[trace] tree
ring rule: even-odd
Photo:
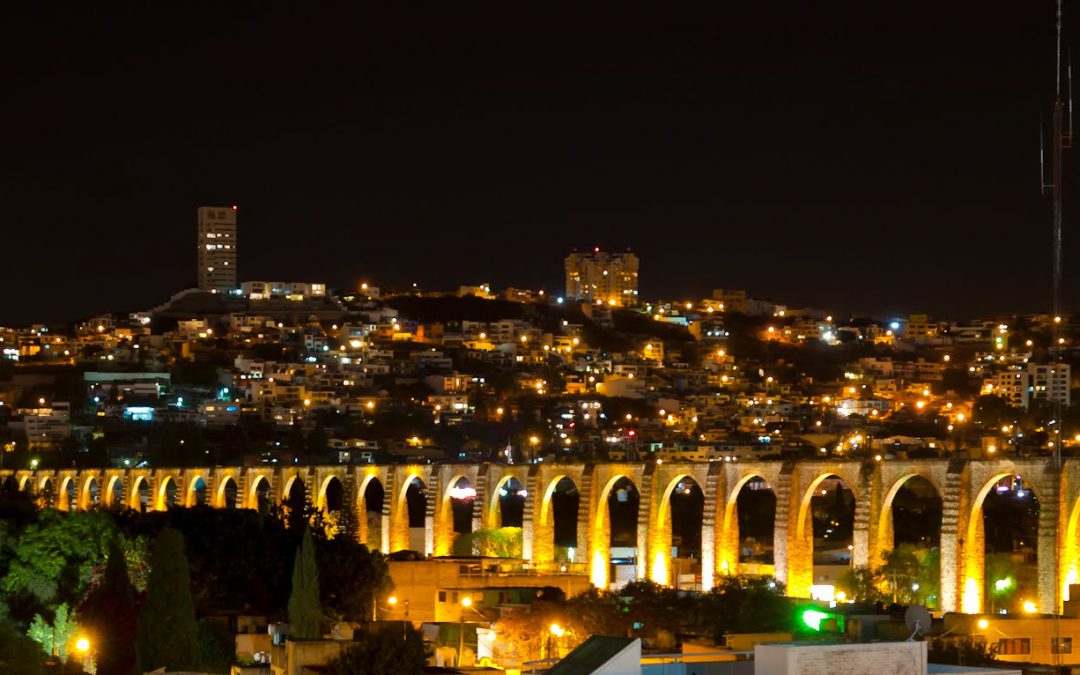
[[[143,672],[160,668],[183,670],[193,667],[197,646],[197,625],[191,589],[189,568],[184,549],[183,535],[176,529],[167,526],[159,533],[152,546],[147,598],[138,616],[136,647],[139,666]]]
[[[106,566],[101,583],[94,588],[79,609],[84,625],[91,631],[96,645],[95,658],[99,675],[132,675],[136,660],[135,651],[136,613],[134,590],[129,578],[124,551],[116,538],[110,543]]]
[[[837,585],[837,590],[845,594],[847,599],[855,602],[866,603],[884,602],[886,596],[881,592],[879,577],[875,574],[875,570],[867,566],[851,568],[841,576]]]
[[[328,664],[329,675],[418,675],[422,673],[428,656],[421,634],[410,625],[406,624],[403,630],[396,624],[388,624],[368,631],[355,643]]]
[[[105,559],[109,544],[115,534],[115,526],[106,513],[84,511],[68,513],[47,509],[41,513],[37,522],[29,525],[19,534],[7,572],[0,582],[0,590],[15,595],[27,595],[37,604],[47,618],[51,617],[54,608],[65,602],[72,606],[81,598],[94,567]]]
[[[721,639],[724,634],[730,632],[766,632],[791,629],[793,611],[789,602],[784,596],[784,586],[773,579],[765,577],[736,576],[722,578],[705,598],[707,604],[704,610],[711,625],[716,639]]]
[[[66,603],[62,603],[56,610],[54,620],[51,624],[44,620],[41,614],[35,614],[34,619],[27,632],[27,636],[35,642],[39,644],[46,655],[55,655],[62,659],[67,658],[67,648],[77,628],[74,616]]]
[[[481,529],[459,535],[454,542],[454,553],[460,555],[481,555],[502,558],[520,558],[522,554],[522,528],[510,527],[505,527],[494,529]]]
[[[0,673],[17,673],[21,675],[43,675],[45,671],[39,646],[32,640],[16,632],[12,626],[5,622],[0,622]]]
[[[321,636],[320,621],[322,616],[320,601],[318,571],[313,540],[310,528],[305,528],[301,543],[297,550],[294,562],[292,578],[292,590],[288,605],[288,613],[291,636],[300,639],[313,639]]]
[[[370,619],[375,598],[387,594],[392,586],[385,558],[379,552],[369,552],[367,547],[348,537],[340,535],[332,539],[319,539],[316,544],[319,584],[323,611],[344,620],[365,621]]]

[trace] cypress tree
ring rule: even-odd
[[[167,527],[158,534],[152,546],[147,597],[138,618],[136,646],[140,673],[164,667],[168,670],[186,670],[191,668],[196,660],[197,630],[194,603],[191,591],[189,566],[185,553],[183,536],[178,530]]]
[[[309,527],[304,530],[303,536],[295,557],[292,578],[292,587],[288,607],[288,614],[291,636],[300,639],[311,639],[321,637],[320,625],[321,611],[317,568],[313,539]]]
[[[93,652],[99,675],[132,675],[135,670],[135,644],[136,622],[135,592],[129,577],[124,553],[118,540],[114,538],[110,544],[104,573],[100,584],[85,600],[79,610],[80,622],[90,627],[93,638]]]

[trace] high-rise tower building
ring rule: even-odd
[[[597,248],[585,253],[572,252],[565,260],[567,298],[592,303],[600,303],[611,306],[631,306],[637,304],[638,294],[638,270],[639,264],[637,256],[633,252],[613,253],[602,252]]]
[[[198,275],[198,289],[214,292],[229,292],[237,288],[237,206],[230,207],[199,207],[197,211],[198,225],[197,245]]]

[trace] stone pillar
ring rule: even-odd
[[[870,530],[872,521],[871,514],[877,501],[872,493],[871,476],[875,474],[880,474],[880,464],[876,464],[874,472],[868,472],[860,469],[858,476],[854,479],[858,481],[857,494],[855,485],[849,486],[855,499],[855,505],[852,548],[852,559],[851,563],[853,567],[865,567],[878,562],[870,560]],[[811,530],[810,536],[812,548],[812,519],[808,513],[806,528]],[[880,513],[880,504],[878,504],[878,513]],[[812,558],[811,560],[811,576],[812,574]]]
[[[386,552],[391,553],[402,550],[407,550],[409,546],[409,521],[406,491],[409,475],[407,466],[396,466],[391,468],[389,475],[387,492],[384,507],[384,517],[389,521],[384,529],[384,539],[387,545]]]
[[[669,581],[667,571],[670,566],[670,525],[661,521],[659,509],[663,507],[663,495],[654,495],[656,489],[663,490],[657,484],[655,473],[650,468],[655,469],[655,465],[647,465],[639,491],[639,504],[636,541],[637,554],[636,559],[636,580],[649,579],[664,585]],[[606,508],[606,503],[600,506]]]
[[[536,516],[536,505],[542,502],[544,496],[540,492],[537,479],[538,467],[534,465],[530,468],[525,482],[526,498],[523,510],[522,531],[522,558],[527,561],[532,561],[534,556],[534,513]]]
[[[981,613],[984,603],[985,538],[982,513],[978,499],[978,491],[981,486],[974,483],[969,468],[963,471],[959,491],[958,525],[957,530],[956,590],[958,597],[959,612]],[[942,560],[942,569],[946,570],[946,563],[943,555]]]
[[[863,501],[868,509],[867,520],[867,564],[871,567],[875,567],[881,563],[883,552],[893,549],[892,504],[886,503],[891,489],[892,476],[887,482],[883,474],[883,466],[879,461],[864,483],[866,489],[857,501],[855,519],[858,530],[859,507]]]
[[[962,465],[951,463],[946,475],[945,491],[942,497],[942,517],[940,531],[940,586],[939,609],[943,612],[954,612],[959,610],[959,594],[958,583],[960,576],[958,572],[960,559],[959,524],[962,520],[960,512],[963,486],[962,477]]]
[[[714,585],[717,561],[717,539],[718,501],[723,502],[722,498],[718,499],[718,493],[722,494],[720,483],[725,482],[721,463],[712,463],[709,467],[706,483],[703,487],[704,495],[701,541],[701,587],[704,592],[710,590]]]
[[[598,477],[595,466],[589,465],[584,471],[581,492],[581,501],[579,505],[579,521],[578,538],[585,556],[582,562],[586,563],[592,584],[602,590],[606,590],[610,582],[610,552],[609,548],[610,534],[610,519],[606,513],[600,514],[600,508],[606,508],[606,504],[599,504],[603,490],[602,477]]]
[[[1061,608],[1059,592],[1059,557],[1058,534],[1062,511],[1066,508],[1061,499],[1061,475],[1057,469],[1051,465],[1045,471],[1046,479],[1041,486],[1043,493],[1037,495],[1040,501],[1040,509],[1038,521],[1037,564],[1038,609],[1040,613],[1055,613]]]
[[[781,471],[777,484],[773,486],[776,498],[776,503],[774,525],[774,575],[776,579],[785,585],[789,585],[789,539],[794,535],[794,528],[791,522],[798,512],[797,497],[798,488],[794,474],[794,463],[786,463]]]
[[[433,471],[431,475],[430,485],[427,486],[427,493],[425,499],[424,544],[424,556],[432,556],[434,552],[435,515],[443,485],[439,478],[438,472]],[[450,527],[452,534],[452,517]]]

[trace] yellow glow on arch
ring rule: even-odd
[[[663,551],[657,551],[654,557],[651,575],[651,580],[655,583],[665,586],[669,584],[669,578],[667,566],[667,561]]]
[[[975,614],[980,612],[980,596],[978,582],[969,576],[965,581],[962,599],[962,613]]]
[[[608,568],[607,560],[602,551],[595,551],[591,562],[590,579],[593,585],[597,588],[602,590],[606,590],[608,585]]]

